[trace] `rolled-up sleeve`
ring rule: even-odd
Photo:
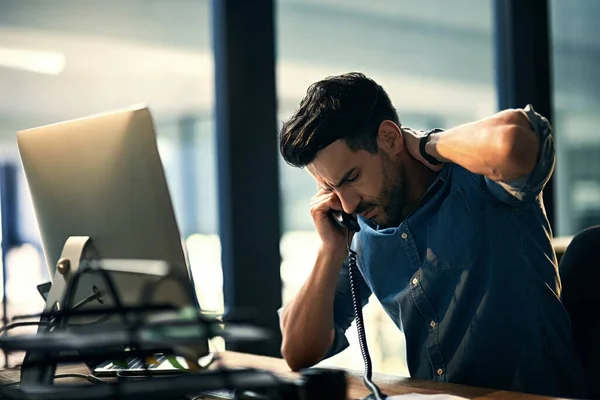
[[[539,147],[538,158],[532,172],[514,181],[506,182],[496,182],[486,177],[485,179],[487,186],[491,193],[501,201],[508,204],[513,204],[535,200],[540,194],[549,180],[554,170],[556,159],[554,140],[552,134],[552,127],[548,120],[535,111],[531,105],[527,105],[525,108],[520,110],[528,119],[534,131],[538,135],[539,141]]]
[[[349,346],[345,333],[352,323],[355,318],[353,305],[348,266],[348,262],[345,262],[340,272],[336,286],[334,301],[334,328],[335,332],[333,342],[323,359],[323,360],[338,354]],[[371,294],[371,291],[360,273],[357,274],[359,281],[359,289],[361,308],[366,305]],[[280,320],[282,313],[282,308],[278,312]]]

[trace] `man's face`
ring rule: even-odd
[[[402,221],[402,210],[405,204],[405,171],[399,159],[380,147],[378,153],[374,154],[364,150],[352,151],[343,140],[338,140],[320,151],[314,161],[307,166],[308,171],[322,189],[335,192],[340,199],[344,212],[351,214],[355,212],[383,227],[396,226]]]

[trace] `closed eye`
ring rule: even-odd
[[[358,174],[354,175],[354,176],[347,179],[346,182],[351,183],[357,181],[358,177],[359,179],[359,174]]]

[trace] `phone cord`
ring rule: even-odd
[[[370,390],[375,400],[382,400],[386,398],[377,385],[372,380],[372,364],[367,344],[366,333],[365,331],[358,282],[358,270],[356,257],[357,255],[355,251],[350,248],[350,242],[351,238],[349,234],[348,241],[348,247],[349,257],[348,261],[350,286],[352,299],[356,322],[356,326],[358,334],[360,347],[365,364],[365,373],[363,379],[364,383]]]

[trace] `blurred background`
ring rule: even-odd
[[[204,309],[222,311],[224,306],[218,219],[218,202],[214,116],[214,68],[210,0],[114,0],[92,1],[70,0],[0,0],[0,164],[17,167],[16,200],[6,216],[16,221],[20,244],[7,249],[7,296],[13,310],[37,310],[43,305],[34,285],[48,280],[35,217],[19,162],[14,133],[19,130],[141,103],[149,104],[155,119],[160,150],[179,225],[187,244],[199,302]],[[404,125],[421,129],[452,126],[487,116],[497,111],[497,91],[494,79],[493,5],[491,0],[279,0],[275,1],[276,81],[279,122],[291,115],[310,84],[327,76],[359,70],[376,80],[388,91]],[[588,226],[600,223],[600,113],[600,25],[600,3],[596,0],[550,0],[550,11],[553,102],[558,158],[555,180],[556,236],[569,236]],[[280,163],[282,302],[286,302],[295,294],[313,266],[317,240],[307,208],[316,186],[306,172]],[[373,298],[364,313],[375,371],[408,375],[404,354],[403,336]],[[363,364],[357,345],[324,363],[359,369]],[[351,344],[358,342],[352,328],[348,333]]]

